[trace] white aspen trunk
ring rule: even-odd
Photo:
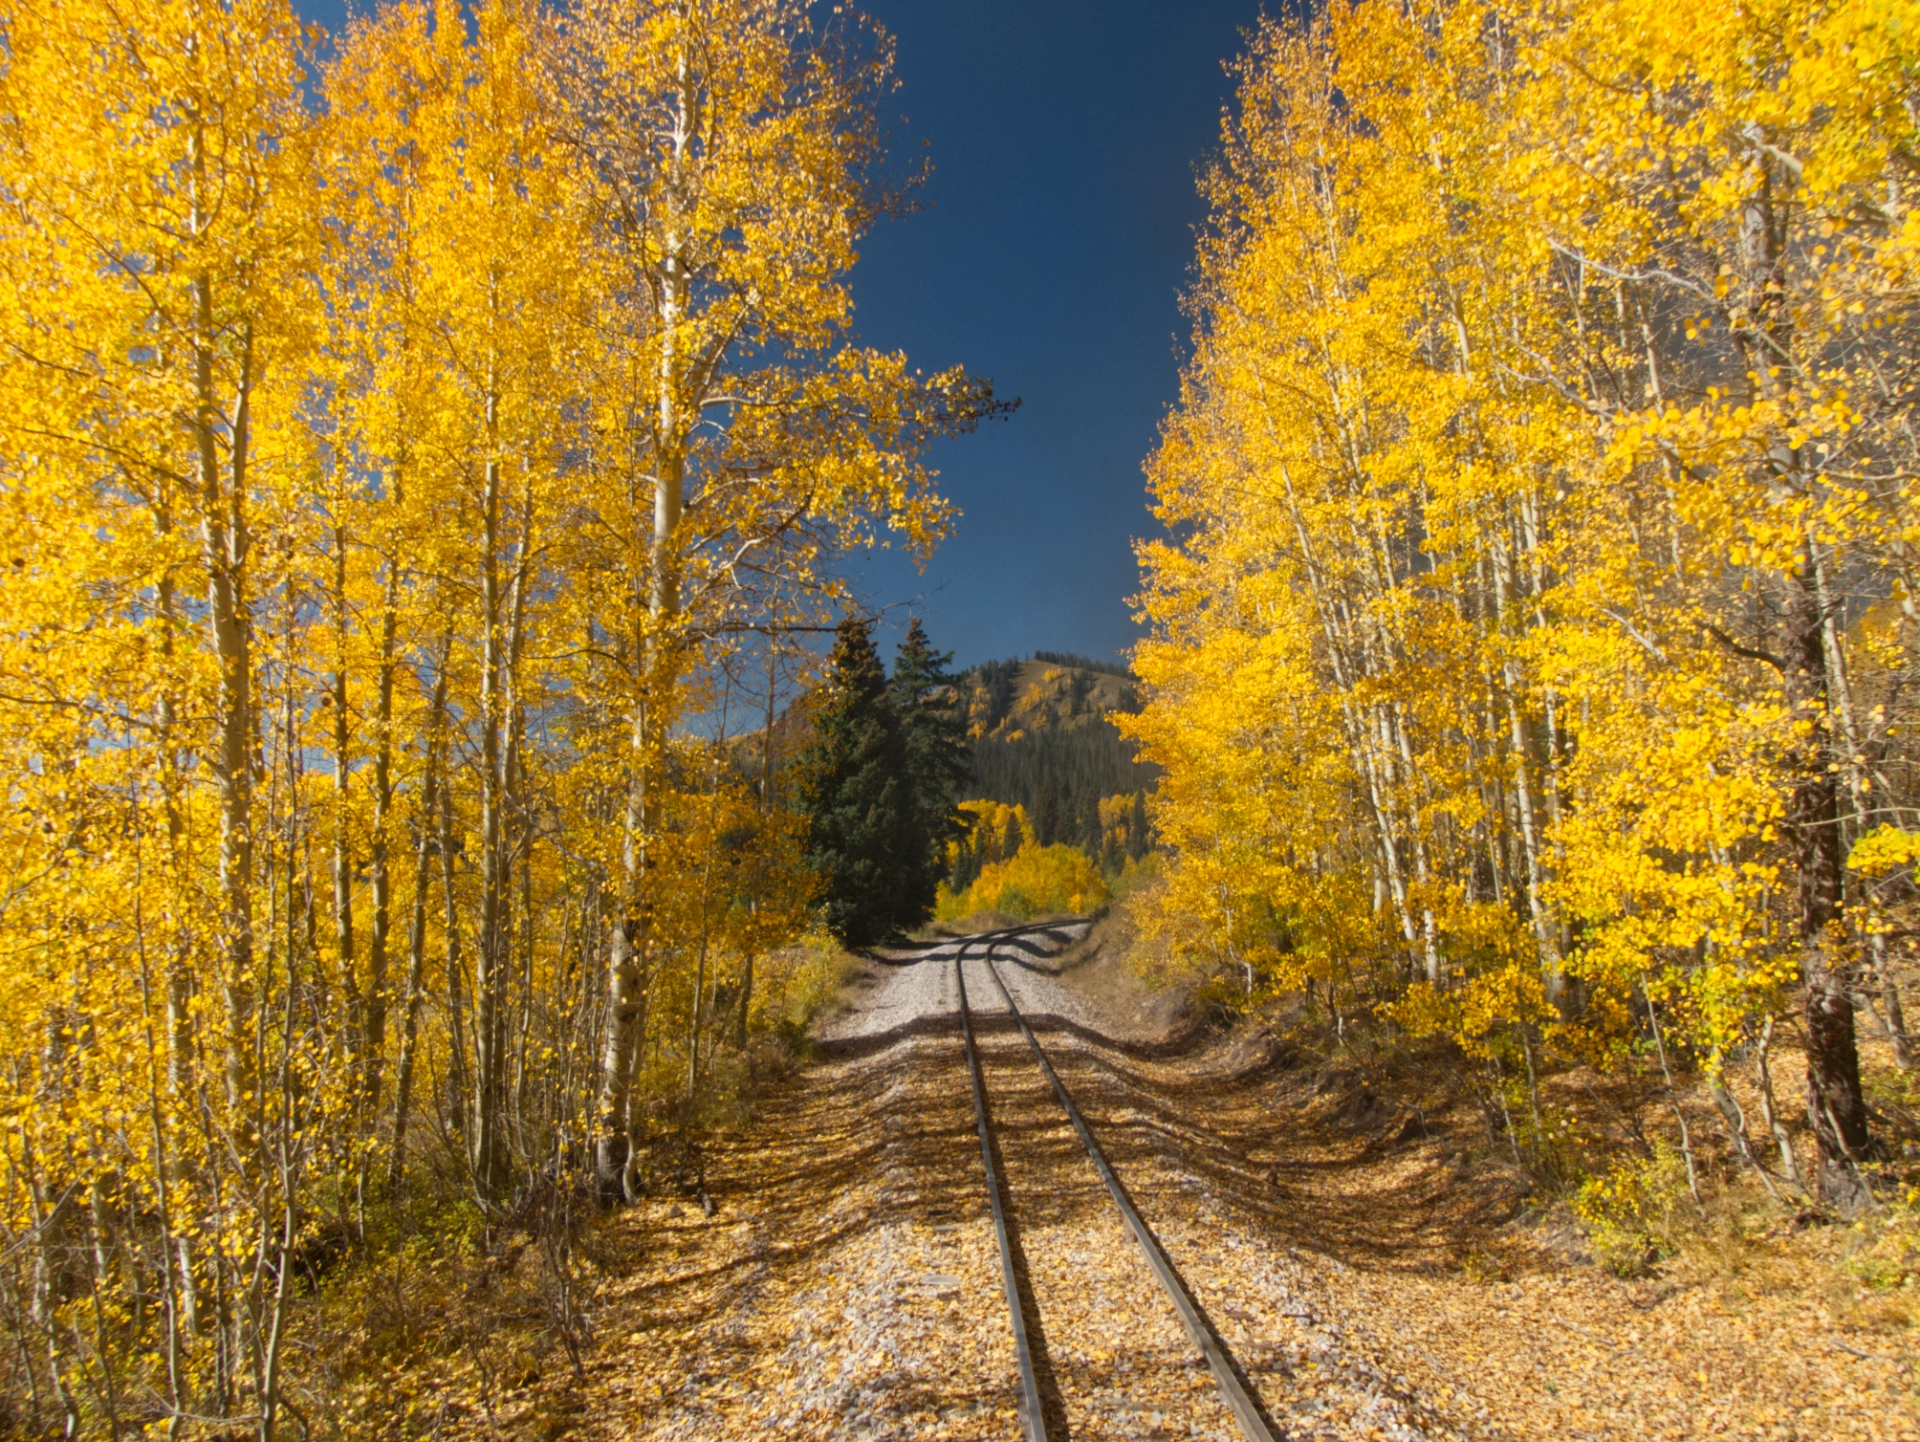
[[[714,839],[717,822],[720,790],[719,755],[726,745],[728,717],[731,693],[730,674],[722,698],[711,788],[708,822],[708,835],[699,890],[700,926],[689,1043],[688,1090],[688,1115],[690,1120],[697,1114],[700,1050],[703,1019],[703,999],[707,982],[710,936],[711,881],[717,849]],[[718,978],[716,966],[715,982],[717,987]]]
[[[193,428],[204,559],[209,575],[208,621],[219,670],[212,769],[217,779],[220,826],[218,873],[223,983],[226,1004],[228,1101],[237,1107],[251,1089],[254,940],[251,887],[253,866],[252,809],[252,676],[246,588],[249,539],[246,502],[252,363],[250,331],[243,338],[234,410],[227,427],[229,451],[223,479],[217,431],[222,412],[215,386],[216,328],[212,274],[202,269],[193,279]],[[191,237],[199,241],[207,231],[204,117],[196,117],[189,144]]]
[[[503,930],[507,859],[503,843],[506,748],[503,744],[505,698],[502,597],[499,557],[502,525],[502,468],[497,437],[498,399],[495,379],[490,375],[486,402],[487,454],[483,476],[481,768],[481,911],[476,950],[474,1037],[476,1067],[472,1167],[481,1202],[491,1204],[501,1195],[506,1182],[500,1123],[502,1081],[498,1040],[504,1003],[505,940]]]
[[[1375,823],[1376,839],[1401,932],[1410,951],[1415,947],[1418,934],[1411,912],[1388,799],[1372,748],[1366,743],[1366,723],[1356,714],[1351,696],[1351,670],[1346,661],[1347,642],[1340,616],[1312,547],[1289,471],[1282,465],[1280,474],[1302,559],[1328,651],[1329,664],[1341,696],[1343,725],[1357,773],[1364,779]],[[1437,973],[1437,949],[1430,947],[1425,958],[1430,978]]]
[[[775,716],[778,654],[776,638],[771,634],[768,640],[767,695],[764,721],[760,799],[763,825],[771,815],[773,802],[772,779],[773,739]],[[754,983],[754,959],[752,947],[747,947],[743,958],[741,990],[735,1040],[739,1049],[744,1052],[748,1043],[748,1030]],[[757,879],[765,874],[764,860],[758,869]]]
[[[396,1067],[392,1139],[388,1171],[389,1190],[397,1191],[404,1179],[406,1137],[410,1119],[418,1033],[418,1017],[424,994],[424,961],[431,858],[433,854],[443,750],[446,706],[453,632],[449,629],[441,648],[439,669],[429,715],[427,748],[418,817],[419,834],[416,842],[414,892],[408,938],[408,965],[399,1054]]]
[[[389,556],[383,597],[380,645],[376,678],[374,751],[372,761],[373,811],[369,853],[369,884],[371,893],[365,1038],[366,1058],[365,1101],[369,1124],[380,1108],[384,1071],[392,891],[390,830],[393,799],[393,705],[400,566]]]
[[[524,788],[525,703],[520,684],[525,645],[535,520],[532,472],[530,467],[523,472],[519,530],[509,602],[502,685],[505,746],[501,764],[501,879],[497,994],[491,1048],[497,1075],[499,1149],[503,1166],[507,1157],[506,1113],[510,1026],[509,981],[515,970],[512,946],[514,935],[511,898],[517,875],[526,904],[522,913],[524,932],[520,961],[528,973],[525,1016],[530,1012],[532,952],[530,873],[531,832]],[[516,1089],[514,1119],[520,1116],[519,1097]]]
[[[1822,641],[1835,709],[1840,720],[1845,754],[1841,761],[1854,811],[1843,843],[1848,847],[1866,828],[1871,782],[1865,768],[1863,747],[1852,698],[1850,678],[1837,621],[1837,608],[1831,596],[1825,556],[1816,554],[1814,565],[1821,608],[1823,613]],[[1906,1032],[1903,1008],[1884,932],[1876,925],[1878,909],[1868,904],[1867,939],[1883,1010],[1882,1020],[1897,1066],[1904,1071],[1912,1065],[1911,1047]]]
[[[455,859],[456,855],[451,773],[444,778],[440,791],[438,816],[440,867],[443,896],[443,958],[449,1050],[448,1101],[451,1128],[465,1139],[470,1138],[472,1092],[466,1031],[466,993],[462,972]]]
[[[1562,750],[1557,692],[1550,684],[1540,684],[1543,727],[1542,787],[1545,815],[1540,864],[1544,879],[1554,874],[1548,860],[1559,856],[1559,842],[1550,840],[1561,818]],[[1547,577],[1541,550],[1537,499],[1530,487],[1521,497],[1522,544],[1531,571],[1534,626],[1544,631],[1548,623],[1544,607]],[[1563,915],[1546,906],[1546,924],[1551,939],[1554,975],[1562,998],[1568,997],[1568,983],[1563,970],[1569,942]]]
[[[1417,931],[1412,915],[1395,836],[1395,828],[1372,747],[1367,744],[1364,724],[1351,715],[1350,703],[1343,698],[1343,708],[1349,715],[1350,746],[1366,783],[1375,823],[1376,841],[1380,849],[1389,891],[1404,940],[1410,951],[1416,943]]]
[[[1426,978],[1430,985],[1437,987],[1445,982],[1437,941],[1437,923],[1430,901],[1423,899],[1421,914],[1421,935]],[[1416,811],[1410,829],[1413,842],[1416,876],[1425,897],[1430,895],[1431,876],[1423,826]],[[1391,715],[1392,728],[1396,737],[1410,789],[1416,772],[1405,723],[1404,708],[1395,702]]]
[[[637,1039],[644,1026],[644,992],[636,950],[640,870],[643,863],[642,836],[645,824],[645,787],[646,705],[643,694],[635,706],[630,732],[630,772],[623,813],[622,877],[617,897],[617,914],[607,936],[608,1015],[602,1051],[596,1111],[595,1170],[601,1196],[611,1201],[622,1192],[627,1171],[628,1105]],[[636,689],[644,692],[643,652],[635,648]]]
[[[637,1197],[641,1116],[632,1104],[632,1086],[646,1024],[647,968],[651,951],[650,900],[647,893],[650,770],[664,742],[679,604],[676,546],[684,494],[688,412],[681,395],[681,343],[688,299],[681,214],[696,116],[690,61],[682,48],[672,141],[673,152],[657,296],[660,351],[655,383],[654,519],[648,558],[647,625],[635,642],[638,686],[626,811],[620,918],[610,937],[608,961],[609,1018],[599,1093],[600,1133],[595,1165],[603,1191],[611,1191],[611,1174],[618,1159],[620,1193],[631,1201]]]
[[[349,831],[351,735],[348,714],[348,688],[346,642],[349,619],[346,595],[346,536],[344,523],[336,520],[333,537],[334,552],[333,597],[336,651],[330,696],[332,714],[333,764],[333,841],[331,866],[336,948],[340,987],[347,1004],[347,1054],[357,1093],[365,1073],[365,1015],[357,977],[352,898],[353,864]]]
[[[1797,1163],[1789,1135],[1777,1112],[1769,1065],[1769,1054],[1774,1018],[1768,1015],[1764,1023],[1754,1051],[1757,1085],[1762,1107],[1763,1121],[1775,1142],[1784,1174],[1789,1182],[1804,1192],[1807,1188]]]
[[[1507,713],[1512,761],[1511,770],[1525,869],[1530,923],[1536,938],[1548,1000],[1557,1003],[1563,991],[1564,976],[1559,955],[1558,935],[1542,896],[1545,878],[1540,853],[1540,831],[1535,809],[1532,773],[1532,749],[1527,723],[1518,702],[1525,683],[1517,662],[1508,654],[1503,654],[1501,666],[1502,698]],[[1496,636],[1505,651],[1505,620],[1513,598],[1514,580],[1505,543],[1492,548],[1496,610]]]

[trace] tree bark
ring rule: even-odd
[[[618,921],[610,932],[608,954],[609,1021],[602,1057],[595,1156],[596,1179],[604,1197],[617,1192],[629,1200],[636,1199],[640,1119],[632,1104],[632,1083],[644,1034],[648,977],[644,975],[651,939],[646,880],[650,766],[659,753],[672,683],[673,643],[671,633],[679,608],[677,545],[686,467],[685,436],[690,414],[682,402],[680,336],[689,297],[682,250],[685,239],[676,217],[668,217],[656,293],[660,352],[655,375],[654,424],[653,524],[647,558],[646,624],[633,640],[637,694],[632,722]],[[670,204],[682,204],[696,110],[689,58],[682,52],[673,128]]]
[[[226,1008],[228,1101],[237,1106],[251,1089],[249,1033],[253,1018],[254,925],[252,911],[252,712],[250,626],[246,586],[250,545],[246,501],[251,389],[254,383],[251,330],[243,330],[232,414],[224,419],[214,380],[217,336],[212,274],[202,269],[193,280],[194,441],[204,560],[209,576],[208,621],[219,669],[213,759],[220,821],[218,866],[220,947]],[[200,237],[208,230],[205,117],[197,117],[189,149],[192,235]],[[219,427],[226,421],[228,453],[224,479],[219,451]]]
[[[505,1187],[505,1157],[500,1132],[503,1077],[499,1041],[502,1030],[506,965],[505,911],[510,864],[503,841],[507,750],[504,742],[506,696],[500,566],[502,467],[496,451],[487,458],[484,469],[482,586],[481,803],[481,914],[476,956],[474,1035],[476,1063],[473,1162],[475,1184],[481,1202],[492,1204]],[[488,396],[488,430],[494,430],[497,402]]]
[[[415,883],[409,929],[407,985],[395,1079],[394,1110],[388,1180],[390,1190],[398,1191],[404,1177],[406,1136],[410,1118],[418,1032],[418,1017],[424,993],[424,958],[431,861],[434,852],[442,754],[452,635],[450,629],[441,647],[439,670],[429,716],[427,748],[419,809],[415,864]]]
[[[344,523],[336,519],[334,530],[334,572],[335,666],[330,693],[334,749],[333,770],[334,834],[331,866],[336,946],[340,985],[347,1002],[349,1060],[356,1091],[365,1065],[365,1023],[362,998],[356,974],[356,953],[352,904],[353,864],[350,833],[350,758],[351,730],[349,722],[346,641],[348,628],[346,535]]]
[[[366,1004],[365,1067],[365,1099],[369,1121],[378,1114],[383,1086],[392,890],[389,835],[393,798],[393,706],[400,567],[389,557],[384,591],[379,660],[376,680],[374,753],[372,760],[373,812],[369,856],[371,903]]]
[[[597,1188],[604,1201],[618,1200],[623,1191],[627,1169],[629,1095],[636,1047],[643,1023],[644,989],[636,944],[639,928],[639,875],[644,862],[645,788],[644,773],[645,701],[636,706],[632,740],[633,757],[624,810],[622,876],[614,924],[609,928],[607,950],[609,1017],[601,1058],[601,1080],[596,1103],[597,1118],[594,1165]]]
[[[1809,1118],[1817,1144],[1817,1186],[1821,1198],[1849,1215],[1872,1203],[1861,1166],[1871,1151],[1867,1115],[1860,1082],[1850,971],[1838,925],[1842,906],[1842,864],[1837,770],[1832,763],[1830,696],[1822,632],[1824,621],[1810,540],[1787,594],[1783,676],[1789,705],[1809,730],[1802,749],[1799,775],[1788,805],[1787,824],[1797,849],[1799,932],[1805,989]]]
[[[456,883],[456,852],[453,813],[452,776],[444,776],[440,790],[438,815],[440,868],[443,893],[443,965],[446,994],[449,1060],[447,1084],[449,1124],[464,1140],[470,1133],[470,1086],[465,1035],[465,989],[461,967],[458,895]]]

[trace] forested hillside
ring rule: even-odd
[[[1080,846],[1098,860],[1105,846],[1099,805],[1115,796],[1128,798],[1151,787],[1159,769],[1137,758],[1137,743],[1123,736],[1109,717],[1138,709],[1138,692],[1126,668],[1059,653],[1041,652],[1029,661],[986,662],[961,678],[966,695],[973,771],[964,797],[1022,806],[1041,845],[1064,843]]]

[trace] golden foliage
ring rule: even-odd
[[[1078,847],[1061,844],[1043,846],[1030,842],[1009,859],[987,862],[967,890],[956,895],[942,882],[935,911],[940,920],[956,920],[984,912],[998,912],[1022,921],[1046,914],[1083,914],[1106,902],[1108,892],[1105,880],[1092,860]]]
[[[1820,1006],[1849,1013],[1844,1030],[1816,1026],[1815,1072],[1841,1095],[1853,1046],[1847,985],[1880,992],[1900,958],[1868,914],[1899,903],[1906,881],[1869,896],[1860,878],[1906,865],[1887,833],[1910,803],[1911,550],[1920,462],[1905,420],[1916,378],[1911,187],[1913,10],[1884,0],[1775,0],[1756,6],[1417,0],[1402,6],[1336,4],[1309,20],[1264,23],[1241,64],[1239,104],[1204,189],[1213,214],[1191,299],[1197,349],[1148,470],[1168,540],[1142,543],[1145,711],[1124,724],[1165,772],[1153,820],[1177,856],[1158,906],[1158,926],[1247,999],[1319,985],[1484,1053],[1502,1035],[1569,1053],[1616,1061],[1649,1045],[1655,1015],[1683,1060],[1748,1046],[1802,980]],[[1862,1149],[1864,1109],[1855,1129],[1815,1115],[1824,1164],[1849,1166]],[[1839,859],[1859,837],[1858,867],[1843,884]]]
[[[295,1269],[371,1245],[417,1186],[465,1193],[484,1231],[612,1146],[616,1190],[674,1097],[690,1119],[713,1074],[820,988],[819,970],[779,951],[807,922],[796,825],[767,783],[773,752],[729,738],[807,666],[790,630],[839,610],[838,553],[877,536],[923,553],[948,525],[923,446],[969,426],[992,404],[985,384],[853,344],[847,271],[884,195],[875,102],[893,83],[886,36],[818,35],[797,0],[551,7],[528,0],[392,0],[351,22],[325,64],[286,0],[31,0],[0,15],[0,513],[9,534],[0,599],[0,762],[8,779],[0,911],[0,1220],[5,1328],[28,1343],[0,1361],[0,1412],[34,1428],[112,1436],[190,1418],[244,1419],[270,1437],[307,1364],[287,1340]]]

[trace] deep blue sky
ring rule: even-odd
[[[856,568],[865,601],[877,606],[915,599],[933,640],[962,665],[1049,648],[1115,658],[1138,634],[1124,601],[1137,585],[1130,540],[1150,530],[1141,465],[1176,386],[1188,328],[1177,307],[1201,214],[1193,168],[1214,148],[1232,84],[1223,69],[1262,7],[1253,0],[870,0],[867,9],[897,37],[902,90],[894,97],[896,154],[909,161],[926,139],[934,169],[922,211],[871,235],[854,278],[858,335],[867,343],[903,351],[927,371],[959,363],[1024,402],[1014,419],[938,448],[943,488],[965,512],[957,532],[920,575],[900,557],[882,554]],[[346,9],[343,0],[296,0],[304,15],[334,29]]]

